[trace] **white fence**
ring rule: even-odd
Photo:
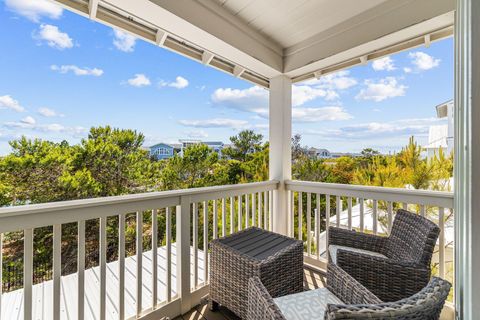
[[[196,305],[208,292],[208,245],[211,240],[251,226],[272,230],[274,216],[272,208],[274,190],[278,189],[279,181],[264,182],[91,199],[4,208],[0,209],[0,235],[10,232],[23,232],[23,254],[24,282],[18,309],[22,311],[20,316],[15,317],[7,310],[5,301],[0,301],[2,319],[22,318],[28,320],[35,318],[38,301],[33,297],[34,285],[32,280],[34,249],[33,237],[36,228],[53,227],[53,286],[50,297],[42,302],[41,308],[50,310],[53,319],[88,319],[93,312],[95,320],[113,318],[105,306],[114,306],[116,319],[158,319],[164,316],[174,317],[186,312]],[[452,193],[294,181],[285,181],[288,194],[288,233],[305,241],[305,262],[324,267],[325,259],[323,253],[328,245],[328,225],[334,225],[376,234],[388,233],[393,222],[395,209],[402,206],[432,219],[439,224],[441,231],[438,246],[438,274],[445,277],[446,225],[452,215],[453,197]],[[62,224],[76,223],[78,227],[77,241],[78,249],[76,283],[73,294],[77,297],[74,316],[65,315],[61,299],[67,289],[62,281],[61,270]],[[86,283],[92,272],[85,269],[86,221],[99,219],[98,300],[95,309],[86,313]],[[115,263],[115,276],[109,276],[113,264],[107,263],[107,218],[118,218],[118,259]],[[127,264],[136,263],[134,268],[126,268],[125,245],[126,215],[136,214],[136,254],[127,260]],[[160,214],[165,214],[165,246],[158,247],[157,231],[159,227],[156,218]],[[143,247],[143,237],[145,232],[151,232],[152,252],[147,254]],[[143,215],[151,215],[152,222],[147,231],[143,223]],[[110,281],[115,281],[116,290],[110,291]],[[159,270],[159,258],[165,261]],[[136,275],[125,275],[125,270]],[[126,292],[134,297],[125,297]]]
[[[208,243],[213,238],[226,235],[252,225],[268,229],[272,229],[272,201],[273,191],[279,186],[277,181],[266,182],[130,195],[3,208],[0,211],[0,233],[23,231],[24,256],[23,261],[24,274],[23,295],[20,300],[21,306],[1,310],[2,319],[22,318],[26,320],[33,319],[40,307],[43,314],[51,314],[54,320],[70,318],[64,311],[61,300],[67,288],[62,288],[61,265],[61,254],[62,224],[78,223],[77,292],[69,292],[65,294],[76,294],[78,298],[74,319],[83,319],[91,317],[86,315],[85,279],[85,225],[87,220],[99,219],[99,281],[98,309],[93,312],[95,319],[110,319],[112,314],[107,314],[107,299],[113,299],[118,319],[158,319],[164,316],[175,317],[187,311],[200,302],[200,299],[208,293],[208,258],[203,258],[203,254],[208,252]],[[35,228],[53,226],[53,296],[40,302],[42,306],[36,306],[37,301],[33,296],[33,265],[34,247],[33,240]],[[125,216],[132,213],[136,214],[136,277],[134,302],[136,311],[134,315],[126,314],[125,295]],[[112,297],[111,292],[107,292],[107,267],[107,218],[118,216],[118,270],[115,274],[118,288],[118,296]],[[160,211],[166,215],[166,263],[165,274],[158,275],[157,244],[157,216]],[[143,237],[144,231],[143,214],[151,214],[152,259],[146,261],[143,248]],[[147,267],[152,278],[149,287],[145,287],[144,271],[146,262],[153,264]],[[158,288],[159,279],[165,282],[163,300],[159,299]],[[176,232],[175,242],[176,256],[172,255],[172,232]],[[172,291],[172,273],[176,275],[176,288]],[[24,310],[22,315],[12,315],[13,309]],[[176,216],[176,230],[172,230],[172,215]],[[172,257],[176,257],[176,270],[172,270]],[[203,236],[203,246],[199,241],[199,233]],[[203,221],[199,221],[199,208]],[[7,307],[0,299],[0,306]],[[152,300],[144,302],[146,296]],[[199,247],[202,252],[199,260]],[[199,277],[199,270],[204,273]],[[203,226],[203,230],[199,230],[199,226]]]
[[[389,234],[394,219],[395,209],[402,208],[415,212],[430,219],[439,225],[440,233],[437,246],[438,250],[433,260],[438,260],[438,276],[445,278],[446,272],[446,250],[453,247],[453,193],[432,191],[350,185],[297,181],[286,181],[286,187],[288,191],[288,214],[289,235],[305,240],[306,252],[305,261],[324,268],[326,262],[325,251],[328,246],[328,229],[330,225],[376,234]]]

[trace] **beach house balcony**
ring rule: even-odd
[[[296,238],[304,241],[304,261],[307,285],[314,283],[321,286],[325,269],[328,227],[333,226],[379,235],[389,235],[397,208],[403,208],[427,217],[439,225],[440,233],[433,259],[434,273],[455,283],[453,302],[448,303],[442,316],[446,319],[476,319],[480,306],[480,278],[477,271],[480,266],[480,238],[475,231],[480,225],[479,209],[480,125],[480,95],[472,88],[478,88],[480,72],[480,3],[473,0],[278,1],[274,0],[249,1],[239,0],[54,0],[59,4],[83,16],[128,32],[144,40],[268,89],[269,93],[269,180],[263,182],[100,198],[0,208],[0,247],[5,233],[19,232],[22,236],[14,239],[23,247],[23,282],[19,289],[0,293],[0,319],[173,319],[191,314],[193,319],[209,318],[200,307],[209,294],[209,241],[254,226]],[[295,181],[291,180],[292,84],[321,76],[410,48],[422,46],[455,34],[455,186],[454,193]],[[35,229],[49,226],[53,231],[52,278],[34,283]],[[66,224],[76,224],[76,272],[62,276],[62,227]],[[93,220],[98,221],[98,265],[86,268],[86,225]],[[118,219],[118,258],[109,262],[107,231],[109,219]],[[125,220],[132,215],[136,218],[135,255],[126,256]],[[164,238],[159,241],[158,228],[165,229]],[[164,216],[165,226],[159,226],[157,216]],[[144,226],[144,216],[151,216],[151,224]],[[151,244],[145,247],[145,236]]]

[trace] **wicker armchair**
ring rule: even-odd
[[[341,319],[382,319],[413,320],[438,320],[442,309],[451,287],[449,282],[436,277],[432,278],[428,285],[415,295],[399,301],[384,303],[353,278],[336,265],[330,264],[328,268],[327,277],[327,288],[323,288],[273,299],[258,277],[254,277],[249,280],[247,320],[257,320],[324,319],[328,320]],[[332,303],[319,299],[315,292],[322,292],[322,296],[334,296],[339,303]]]
[[[431,259],[439,233],[439,227],[431,221],[419,215],[403,210],[398,210],[392,227],[390,236],[386,237],[377,236],[333,227],[329,227],[329,261],[339,266],[383,301],[396,301],[410,296],[424,288],[430,280],[431,274]]]

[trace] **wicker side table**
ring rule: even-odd
[[[246,318],[247,314],[248,286],[249,279],[254,276],[259,277],[270,294],[275,297],[296,293],[303,291],[303,242],[278,234],[254,227],[252,227],[223,238],[214,240],[210,244],[210,309],[215,310],[219,304],[226,307],[242,318]]]

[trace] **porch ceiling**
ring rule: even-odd
[[[152,42],[257,84],[268,87],[269,79],[281,74],[286,74],[295,82],[318,76],[402,50],[434,41],[451,35],[454,16],[455,0],[281,0],[74,0],[55,0],[68,8],[98,21],[123,29]]]

